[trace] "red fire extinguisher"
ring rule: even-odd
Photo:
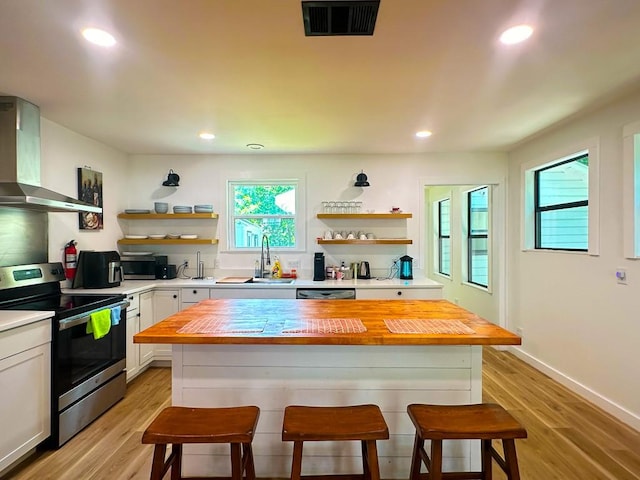
[[[64,265],[66,278],[69,280],[73,280],[75,276],[77,267],[77,253],[76,244],[75,240],[72,240],[68,243],[67,243],[64,249],[65,261]]]

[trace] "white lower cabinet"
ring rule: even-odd
[[[153,316],[154,314],[153,324],[157,323],[176,313],[180,310],[180,305],[179,290],[157,290],[154,292],[153,303]],[[158,344],[154,346],[153,360],[171,360],[172,345],[168,344]]]
[[[140,332],[152,326],[154,322],[154,303],[153,305],[154,294],[153,290],[139,294],[139,310]],[[147,344],[141,343],[139,346],[139,363],[142,368],[153,360],[155,345],[153,344]]]
[[[442,289],[412,288],[356,288],[356,299],[386,299],[409,300],[433,300],[442,299]]]
[[[6,391],[0,397],[0,424],[2,428],[0,439],[0,477],[2,472],[50,436],[51,412],[51,318],[0,333],[0,385],[4,386]]]

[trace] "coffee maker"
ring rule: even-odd
[[[79,251],[77,262],[78,262],[76,275],[73,281],[72,288],[107,288],[119,286],[122,280],[122,273],[120,259],[120,255],[115,251]]]

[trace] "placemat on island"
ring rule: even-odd
[[[233,333],[262,333],[266,324],[266,320],[262,321],[258,320],[242,321],[223,319],[213,319],[208,317],[195,319],[191,321],[179,329],[176,333],[195,334]]]
[[[475,334],[474,330],[468,327],[462,322],[458,320],[432,319],[385,319],[384,322],[388,330],[392,333],[419,334],[451,334],[466,335]]]
[[[363,333],[367,331],[365,326],[360,319],[348,318],[322,318],[320,319],[312,319],[303,321],[294,319],[285,321],[284,327],[281,333],[315,333],[319,334],[340,333]]]

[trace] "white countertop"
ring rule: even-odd
[[[0,332],[16,328],[25,325],[50,318],[54,316],[54,312],[50,311],[31,311],[9,310],[0,310]]]
[[[194,288],[200,287],[205,288],[216,288],[227,289],[232,288],[255,289],[273,289],[324,288],[328,289],[349,288],[369,289],[374,288],[434,288],[441,289],[443,285],[428,278],[420,278],[411,280],[391,279],[378,280],[374,279],[336,280],[314,281],[310,279],[295,279],[292,283],[276,284],[253,283],[235,284],[224,284],[216,283],[216,278],[196,279],[186,279],[178,278],[170,280],[129,280],[122,282],[120,286],[104,289],[62,289],[66,293],[100,293],[129,294],[137,293],[151,289]]]

